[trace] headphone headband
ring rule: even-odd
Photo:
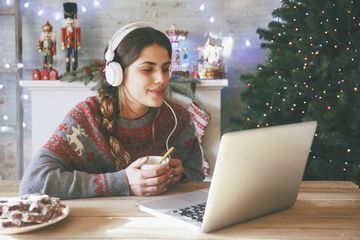
[[[107,82],[111,85],[115,87],[119,86],[122,82],[123,78],[123,70],[120,64],[116,62],[112,62],[114,58],[116,49],[121,42],[128,34],[134,30],[139,28],[150,27],[155,29],[159,31],[159,27],[150,22],[142,21],[140,22],[136,22],[125,25],[116,31],[112,37],[109,41],[107,50],[105,54],[106,65],[105,70],[104,69]]]
[[[128,34],[134,30],[139,28],[150,27],[155,29],[159,31],[161,31],[158,26],[153,23],[144,21],[139,21],[141,22],[135,22],[127,24],[117,30],[109,41],[107,53],[105,54],[105,58],[107,62],[109,62],[113,60],[114,56],[114,54],[108,54],[109,50],[111,50],[111,52],[114,52],[120,43]]]

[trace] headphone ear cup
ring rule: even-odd
[[[120,85],[122,83],[123,79],[123,72],[122,68],[120,64],[116,62],[111,62],[106,66],[105,70],[105,74],[107,82],[112,86],[116,87]]]

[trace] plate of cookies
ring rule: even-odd
[[[61,199],[42,194],[30,194],[17,197],[0,198],[0,234],[17,234],[36,230],[56,223],[62,220],[68,216],[70,211],[69,207],[61,203]]]

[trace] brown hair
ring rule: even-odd
[[[104,77],[101,82],[100,87],[98,90],[98,99],[100,106],[101,116],[99,120],[99,123],[105,132],[105,136],[110,146],[111,155],[113,156],[117,171],[118,170],[126,168],[130,163],[130,156],[118,139],[113,135],[116,128],[116,118],[120,112],[118,87],[114,87],[107,83],[106,79]],[[114,61],[119,63],[122,67],[123,71],[134,62],[138,59],[141,52],[145,47],[155,44],[164,47],[168,52],[170,59],[172,51],[170,42],[164,33],[149,27],[135,29],[129,33],[119,44],[115,51]]]

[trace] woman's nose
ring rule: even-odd
[[[156,72],[155,77],[155,83],[159,84],[167,82],[169,80],[169,76],[170,77],[168,72],[158,71],[160,72]]]

